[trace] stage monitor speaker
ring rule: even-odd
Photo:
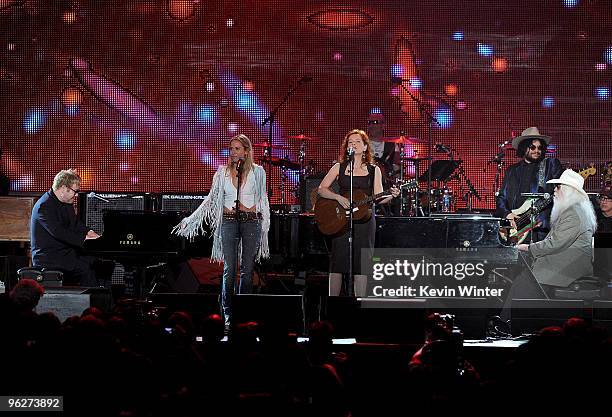
[[[321,173],[310,176],[304,178],[300,187],[300,202],[302,206],[302,212],[313,212],[313,207],[311,197],[313,190],[317,189],[325,175],[324,173]],[[337,193],[339,189],[337,182],[338,181],[334,181],[331,188],[333,191]]]
[[[299,334],[304,334],[304,314],[303,297],[300,295],[280,295],[242,294],[233,296],[232,303],[232,324],[236,325],[250,321],[254,321],[264,326],[270,326],[276,328],[285,328],[290,331]]]
[[[358,342],[375,343],[394,343],[409,344],[422,343],[424,339],[424,328],[425,306],[425,300],[374,299],[361,299],[350,297],[325,297],[322,318],[331,322],[334,326],[334,338],[355,338]]]
[[[198,208],[206,197],[208,194],[160,194],[160,204],[162,212],[170,211],[177,212],[191,213]]]
[[[545,327],[552,326],[562,326],[567,319],[575,317],[580,318],[585,318],[584,301],[580,300],[555,300],[533,299],[513,299],[511,303],[511,330],[513,335],[517,335],[529,333],[534,333]]]
[[[110,290],[102,288],[59,287],[57,288],[47,288],[44,295],[40,300],[35,311],[39,314],[47,312],[53,312],[63,323],[68,317],[75,316],[80,316],[84,310],[90,307],[95,307],[105,312],[110,312],[112,308],[112,299]]]

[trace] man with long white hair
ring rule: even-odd
[[[587,194],[583,189],[584,177],[568,168],[560,177],[546,182],[555,185],[554,196],[554,204],[551,214],[551,229],[545,238],[538,242],[530,244],[519,244],[518,249],[523,252],[528,252],[534,259],[530,272],[526,269],[516,277],[507,295],[506,301],[500,315],[503,320],[507,320],[510,315],[510,308],[512,299],[527,299],[553,297],[555,288],[566,287],[579,278],[593,274],[592,255],[592,237],[597,228],[597,219],[592,205]],[[531,274],[535,277],[537,283],[531,278]]]
[[[536,279],[549,294],[553,292],[555,287],[566,287],[582,276],[592,275],[593,271],[592,261],[592,237],[597,228],[597,218],[587,193],[583,190],[584,178],[573,170],[567,169],[562,174],[560,178],[547,181],[547,183],[555,184],[554,199],[554,204],[551,214],[551,229],[545,239],[536,243],[518,245],[518,249],[529,253],[534,257],[533,272]]]

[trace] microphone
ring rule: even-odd
[[[107,203],[111,203],[111,201],[100,196],[94,192],[93,191],[89,193],[86,195],[90,198],[94,198],[98,199]],[[113,201],[112,203],[114,203]]]
[[[547,199],[551,197],[550,193],[521,193],[521,196],[525,197],[538,198],[542,198]]]
[[[237,171],[240,171],[242,168],[243,162],[244,164],[244,160],[243,158],[239,158],[235,163]]]
[[[354,148],[350,147],[348,147],[346,151],[346,152],[349,157],[349,159],[353,159],[355,151]]]

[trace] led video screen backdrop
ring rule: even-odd
[[[406,158],[427,157],[429,114],[437,118],[431,129],[432,142],[451,148],[465,175],[456,175],[447,182],[461,206],[468,178],[481,197],[475,207],[494,208],[496,164],[487,162],[497,154],[502,144],[530,125],[553,137],[552,155],[571,168],[592,162],[599,167],[612,158],[610,90],[612,57],[612,2],[591,0],[451,1],[123,0],[0,0],[0,138],[3,152],[2,170],[11,180],[12,192],[42,192],[49,188],[56,171],[76,167],[83,179],[82,189],[102,191],[201,192],[208,190],[215,168],[227,159],[228,138],[243,132],[259,145],[272,136],[275,157],[288,159],[293,163],[270,168],[274,203],[294,201],[301,141],[293,137],[306,134],[304,161],[313,173],[326,172],[337,156],[339,144],[345,133],[354,128],[365,129],[369,113],[384,113],[386,138],[409,137],[404,145]],[[517,162],[513,150],[505,148],[505,165]],[[588,190],[598,189],[599,174],[587,180]],[[414,175],[413,161],[404,161],[407,176]],[[434,159],[448,159],[447,153],[433,152]],[[264,120],[274,113],[272,132]],[[263,157],[263,148],[256,147],[256,159]],[[281,176],[287,174],[281,191]]]

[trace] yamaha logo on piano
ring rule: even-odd
[[[126,240],[120,240],[119,243],[120,245],[131,246],[139,246],[141,245],[141,241],[139,240],[134,240],[134,235],[130,233],[126,235]]]

